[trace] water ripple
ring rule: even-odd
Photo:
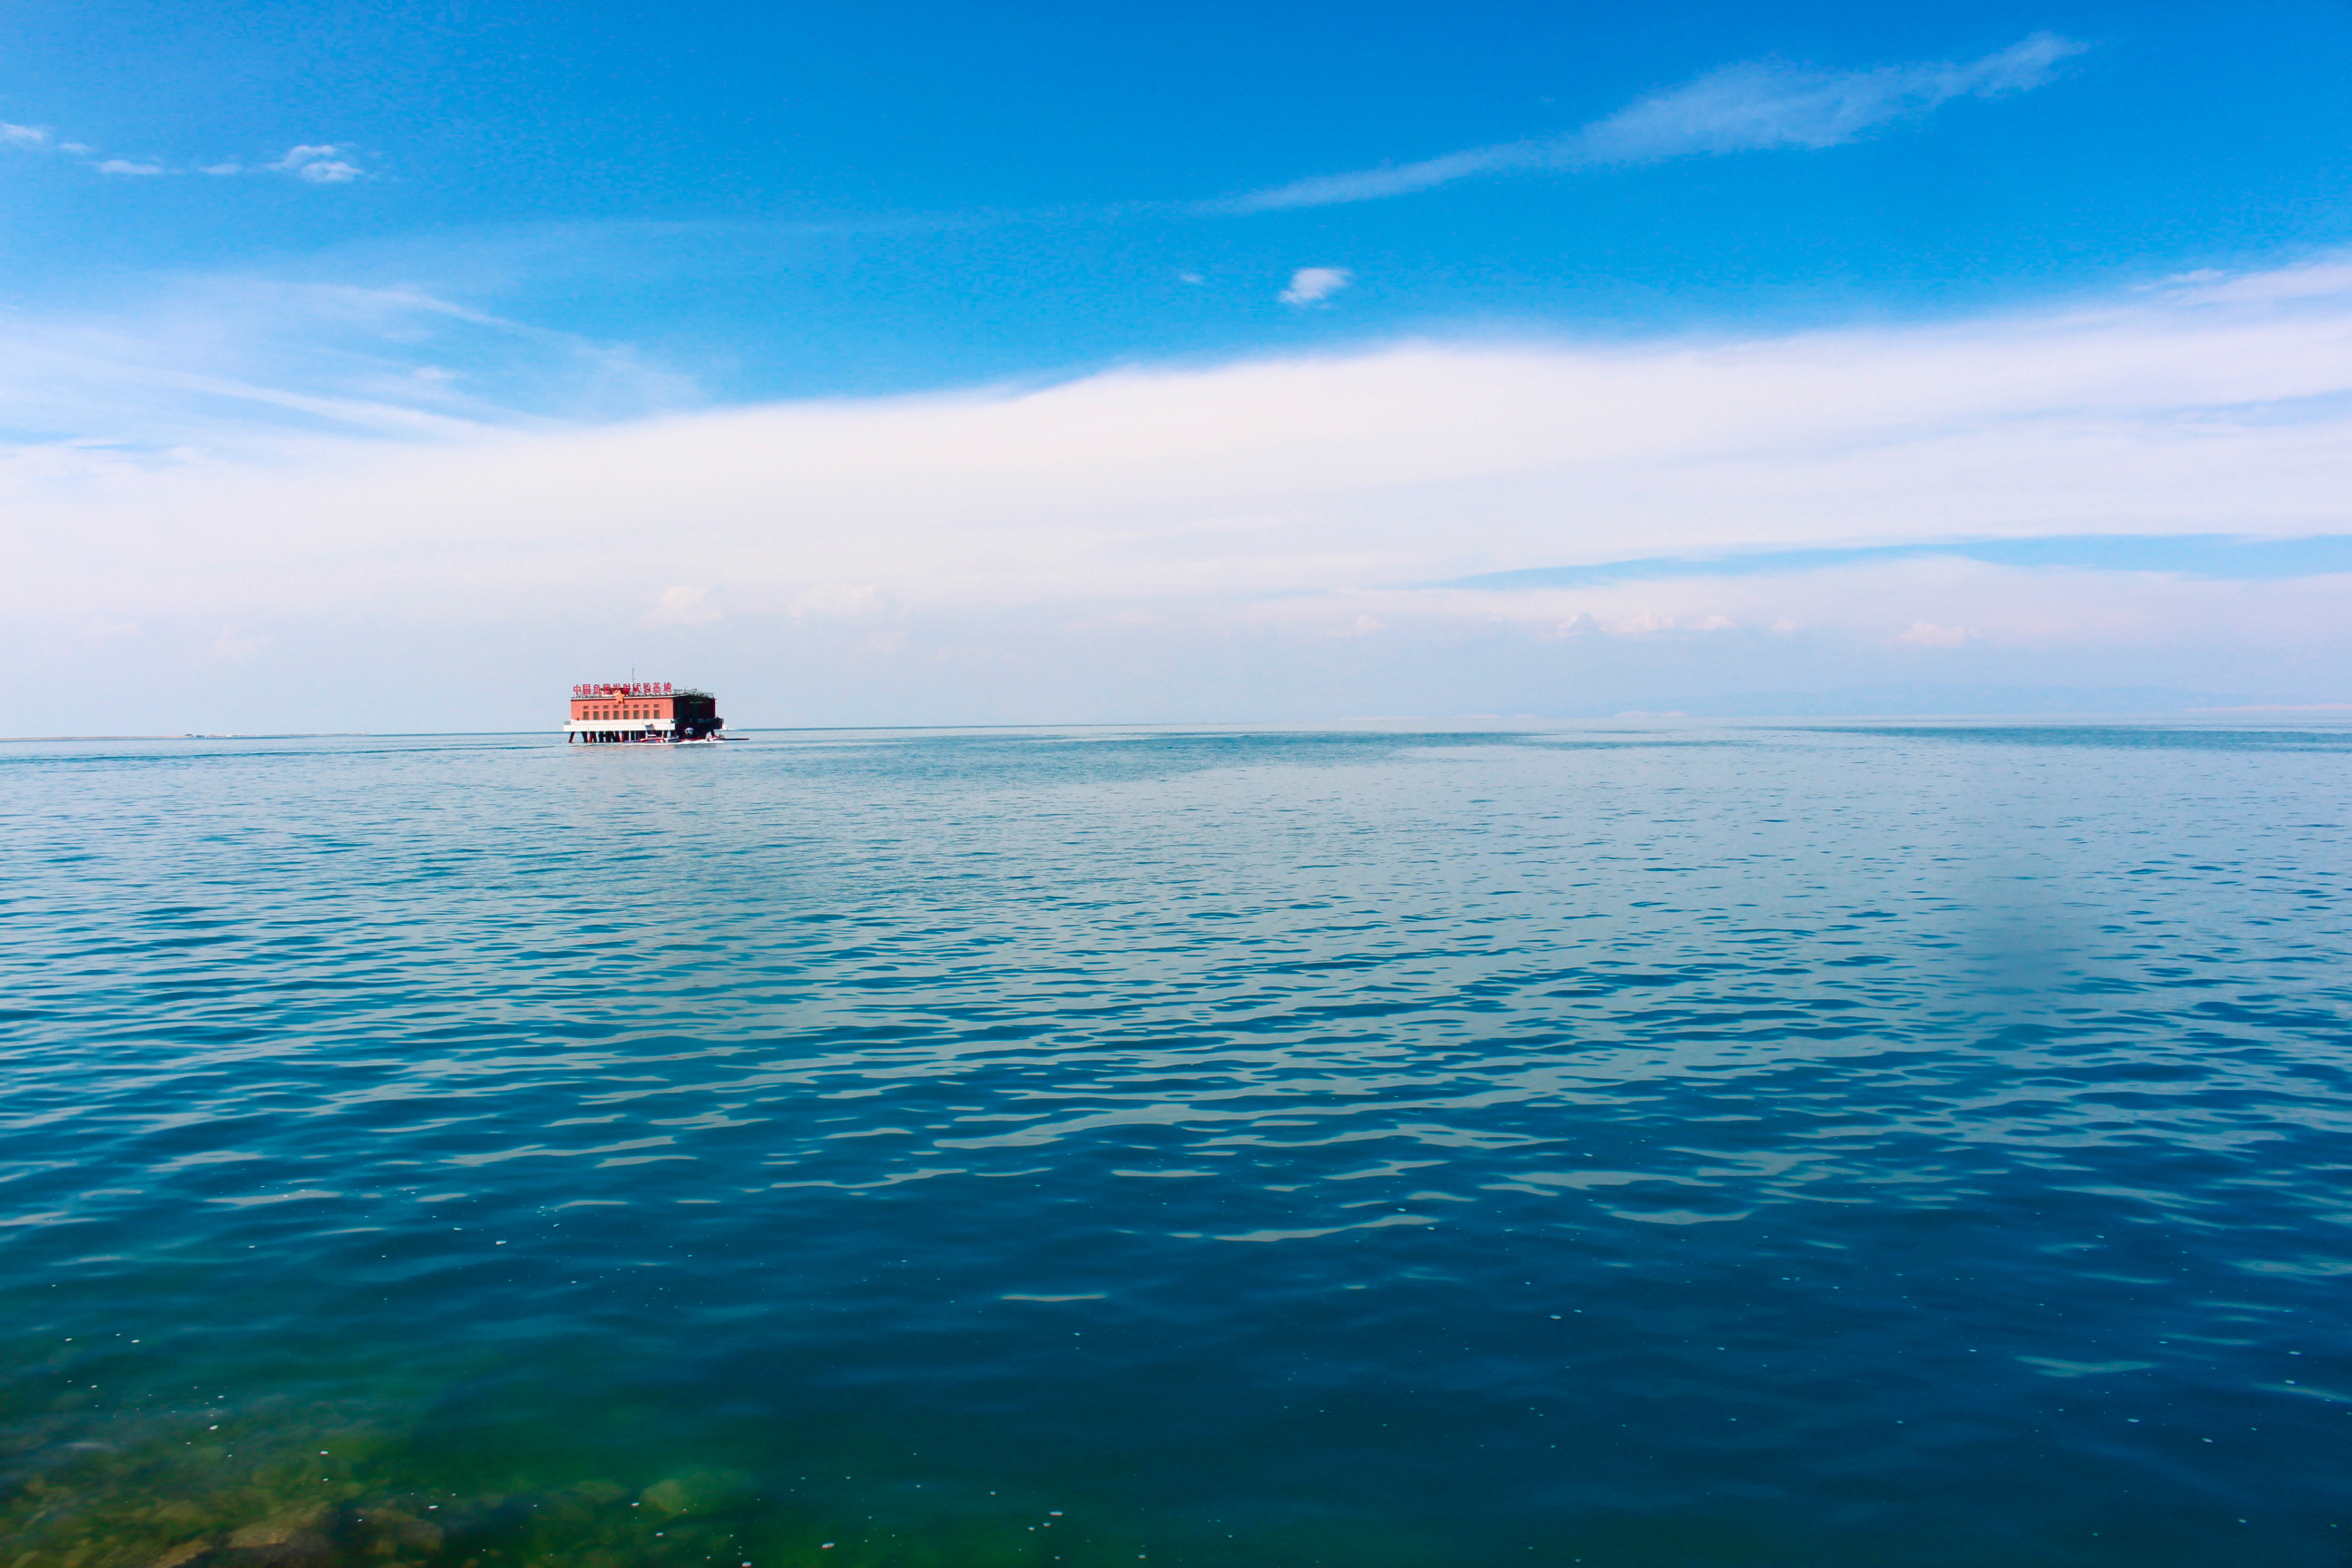
[[[703,755],[610,755],[503,740],[13,746],[0,754],[0,951],[9,963],[0,1229],[16,1319],[39,1344],[139,1342],[72,1434],[43,1416],[41,1443],[84,1441],[100,1410],[264,1395],[370,1402],[414,1430],[562,1465],[664,1448],[775,1484],[820,1468],[887,1488],[1050,1489],[1180,1536],[1207,1517],[1253,1521],[1223,1552],[1296,1561],[1299,1530],[1361,1521],[1436,1555],[1686,1563],[2336,1563],[2351,1354],[2336,1294],[2352,1262],[2341,1174],[2352,1154],[2352,867],[2341,816],[2352,735],[2335,729],[1932,725],[1481,734],[1099,732],[774,737]]]

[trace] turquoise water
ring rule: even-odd
[[[12,744],[0,750],[0,942],[5,961],[0,1521],[17,1564],[244,1562],[1243,1564],[2329,1564],[2352,1563],[2352,730],[1923,724],[1467,734],[1108,731],[762,735],[724,749],[568,748],[541,737]]]

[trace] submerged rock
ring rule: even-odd
[[[333,1542],[322,1528],[331,1511],[324,1504],[287,1511],[236,1530],[229,1536],[218,1560],[223,1568],[309,1568],[329,1562],[335,1554]]]
[[[720,1512],[750,1502],[754,1490],[752,1478],[740,1471],[707,1468],[665,1479],[645,1489],[639,1500],[646,1509],[667,1517]]]
[[[287,1545],[304,1536],[318,1536],[319,1528],[328,1518],[330,1510],[324,1504],[289,1510],[235,1531],[228,1539],[228,1545],[235,1549],[263,1549]]]
[[[348,1531],[375,1555],[391,1555],[397,1552],[425,1556],[440,1549],[445,1536],[440,1525],[388,1504],[377,1504],[353,1512]]]

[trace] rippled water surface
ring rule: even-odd
[[[724,749],[564,748],[535,737],[17,744],[0,749],[0,951],[5,962],[1,1557],[94,1568],[323,1562],[852,1564],[2329,1564],[2352,1563],[2351,731],[1895,725],[1466,734],[1098,731],[758,736]]]

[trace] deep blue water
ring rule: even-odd
[[[313,1431],[359,1429],[446,1494],[728,1476],[703,1553],[772,1568],[1015,1556],[1162,1564],[2327,1564],[2352,1563],[2352,729],[1927,724],[1416,734],[1116,731],[764,735],[722,749],[568,748],[539,737],[27,743],[0,747],[5,1486],[83,1487],[152,1444],[310,1452]],[[53,1544],[65,1512],[7,1515]]]

